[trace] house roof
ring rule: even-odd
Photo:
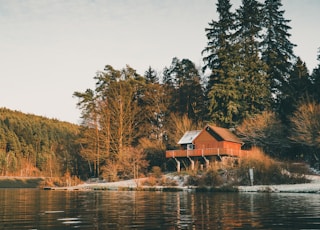
[[[207,125],[205,129],[208,131],[212,131],[219,136],[222,140],[231,142],[240,143],[244,143],[228,129],[215,126],[209,125]]]
[[[179,141],[178,144],[189,144],[193,143],[194,140],[199,134],[202,130],[192,130],[194,131],[189,131],[185,132],[185,133]]]

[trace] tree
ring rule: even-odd
[[[79,159],[78,148],[75,143],[79,130],[79,126],[65,122],[61,122],[54,119],[50,119],[30,114],[27,114],[2,108],[0,108],[0,168],[0,175],[7,175],[32,176],[62,176],[67,170],[73,175],[79,175],[83,172],[79,170],[81,167],[75,159]]]
[[[290,147],[287,137],[287,133],[285,132],[285,128],[282,124],[280,119],[277,116],[275,112],[264,112],[251,117],[246,119],[236,128],[237,134],[246,145],[249,146],[259,147],[269,154],[279,157]]]
[[[127,153],[126,149],[130,146],[136,147],[139,143],[139,139],[151,135],[152,131],[147,129],[152,126],[148,125],[152,120],[154,126],[162,115],[164,109],[161,101],[164,93],[157,83],[147,82],[146,78],[139,75],[134,69],[127,65],[126,67],[118,71],[108,64],[103,71],[98,72],[95,78],[97,87],[93,90],[88,90],[84,93],[75,93],[80,99],[79,104],[83,110],[86,119],[94,122],[93,127],[89,122],[83,123],[87,128],[83,134],[83,156],[87,159],[92,159],[91,155],[97,156],[96,165],[95,167],[102,168],[103,173],[110,172],[108,178],[112,180],[119,177],[119,173],[125,175],[119,162],[123,162]],[[153,109],[149,103],[155,103]],[[96,174],[98,177],[101,173],[99,170]],[[159,137],[162,134],[158,132]],[[148,85],[152,87],[145,87]]]
[[[291,61],[295,58],[293,51],[294,44],[289,41],[289,37],[292,35],[288,32],[291,28],[288,24],[291,20],[286,20],[283,15],[284,11],[279,9],[282,7],[281,0],[265,0],[263,11],[263,25],[265,29],[265,32],[262,37],[264,39],[261,41],[262,51],[262,59],[266,64],[268,68],[267,71],[268,76],[270,76],[270,84],[273,101],[273,108],[278,110],[279,101],[283,90],[282,88],[288,78],[293,66]]]
[[[150,65],[147,71],[146,70],[144,76],[146,79],[146,83],[159,83],[159,79],[155,70],[151,68],[151,67]]]
[[[233,127],[239,124],[244,119],[260,113],[270,108],[271,93],[270,88],[269,77],[266,72],[267,67],[260,58],[260,42],[262,27],[262,4],[255,0],[243,0],[242,4],[235,14],[230,12],[231,6],[229,1],[225,0],[220,0],[217,5],[217,10],[219,14],[219,21],[213,21],[209,25],[211,27],[207,29],[208,45],[204,50],[209,55],[204,58],[206,64],[205,69],[211,69],[208,86],[208,97],[209,115],[212,121],[220,126],[229,127]]]
[[[179,140],[184,134],[187,131],[199,129],[203,129],[203,123],[201,122],[196,123],[185,114],[181,116],[180,114],[171,113],[169,121],[167,125],[168,136],[167,140],[168,140],[167,144],[167,148],[172,149],[176,148],[178,146],[176,146]]]
[[[123,178],[131,178],[138,179],[140,175],[140,174],[144,174],[147,167],[148,167],[148,163],[146,160],[146,155],[142,149],[136,148],[131,147],[133,146],[129,146],[124,149],[125,154],[119,159],[122,167],[121,173]]]
[[[152,139],[145,138],[141,138],[140,140],[139,138],[139,143],[138,147],[143,150],[146,156],[145,155],[145,159],[149,162],[150,170],[153,166],[157,166],[160,167],[164,166],[165,160],[165,155],[166,147],[164,142],[155,141]]]
[[[262,30],[262,20],[261,15],[263,14],[262,10],[262,6],[257,0],[243,0],[241,6],[237,11],[236,30],[235,35],[240,49],[239,50],[241,63],[240,64],[241,68],[238,73],[239,79],[240,101],[242,102],[240,108],[240,120],[244,119],[253,115],[258,114],[270,108],[270,101],[271,95],[269,77],[267,74],[267,68],[260,58],[259,48],[260,45],[259,40],[261,36],[260,34]]]
[[[311,94],[312,84],[306,65],[302,60],[298,57],[296,62],[287,80],[284,84],[282,88],[282,92],[280,108],[279,114],[281,115],[282,119],[285,123],[288,122],[288,118],[297,108],[298,104],[302,101],[306,100]]]
[[[207,46],[202,52],[203,55],[206,54],[208,55],[203,58],[204,63],[203,72],[208,68],[212,72],[210,76],[209,84],[209,88],[213,85],[215,76],[215,75],[220,73],[214,71],[221,69],[221,64],[229,60],[228,54],[233,55],[229,52],[233,45],[232,43],[231,36],[233,31],[235,17],[234,13],[231,13],[231,7],[230,0],[218,0],[217,7],[217,11],[219,15],[219,20],[217,21],[212,20],[209,24],[209,27],[205,29],[208,41]]]
[[[290,119],[292,129],[290,137],[291,141],[301,146],[305,146],[305,153],[312,157],[312,161],[316,160],[319,164],[319,156],[318,151],[320,148],[320,105],[314,101],[301,101],[297,109],[293,114]]]
[[[239,98],[240,100],[238,80],[239,54],[233,35],[235,19],[235,14],[231,12],[231,5],[229,0],[219,0],[217,4],[217,11],[219,15],[219,20],[210,22],[209,27],[205,29],[208,40],[208,44],[202,52],[203,55],[208,55],[203,58],[205,65],[202,71],[210,70],[207,90],[207,94],[209,109],[209,116],[212,121],[222,126],[233,126],[238,121],[240,106]]]
[[[162,143],[165,131],[165,122],[169,113],[168,109],[171,99],[171,95],[168,94],[164,86],[160,84],[156,83],[152,83],[148,82],[144,86],[144,90],[140,93],[144,96],[141,96],[139,102],[139,106],[143,112],[141,115],[141,124],[140,128],[141,132],[138,138],[147,138],[153,141]]]
[[[320,47],[318,50],[318,54],[317,58],[318,62],[319,62],[317,67],[313,70],[311,77],[312,84],[312,88],[311,90],[313,98],[318,102],[320,102],[320,91],[318,90],[320,87]]]
[[[82,143],[81,152],[82,156],[87,160],[92,162],[94,166],[94,176],[99,176],[100,172],[100,140],[99,125],[98,123],[99,117],[98,98],[94,90],[88,89],[84,93],[78,92],[74,92],[74,96],[78,98],[79,102],[78,100],[77,106],[82,110],[83,125],[84,125],[90,129],[85,129],[86,136],[90,137],[90,141],[84,142],[86,143]]]
[[[112,124],[110,131],[111,153],[116,154],[120,157],[124,152],[124,148],[131,145],[137,137],[139,129],[139,125],[141,121],[139,116],[142,112],[138,106],[138,104],[134,97],[135,95],[135,84],[134,80],[130,80],[126,81],[112,82],[108,91],[107,97],[108,97],[107,110],[110,114],[110,124]]]
[[[164,73],[164,83],[168,91],[171,95],[171,102],[170,111],[174,113],[179,113],[180,115],[187,114],[187,116],[195,121],[199,121],[203,119],[204,103],[204,94],[203,89],[201,85],[201,78],[199,72],[195,66],[194,63],[187,59],[182,59],[181,61],[177,58],[173,58],[170,68],[165,68]]]

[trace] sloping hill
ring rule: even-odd
[[[0,176],[62,176],[66,171],[76,174],[80,167],[76,162],[80,162],[78,152],[78,148],[76,143],[79,133],[80,126],[66,122],[35,115],[22,113],[18,111],[14,111],[4,108],[0,108]]]

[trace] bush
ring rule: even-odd
[[[158,178],[153,176],[149,176],[146,180],[143,181],[142,185],[147,186],[176,186],[178,185],[177,181],[174,180],[166,177],[158,177]]]
[[[221,176],[218,172],[218,171],[213,170],[209,170],[201,176],[199,186],[204,187],[204,186],[208,186],[212,187],[215,186],[219,186],[223,184],[223,181]]]
[[[215,170],[211,169],[211,170],[205,172],[201,174],[195,175],[193,174],[188,176],[187,179],[186,184],[184,185],[190,186],[209,187],[214,187],[219,186],[223,184],[223,181],[221,175],[217,172],[219,171]]]
[[[249,168],[252,168],[254,173],[254,184],[259,185],[282,184],[304,183],[308,181],[305,178],[304,174],[294,172],[289,170],[290,167],[285,167],[285,165],[277,162],[266,155],[258,149],[254,149],[248,157],[242,159],[238,173],[238,177],[240,185],[250,185]]]
[[[162,176],[162,172],[160,167],[158,166],[153,166],[151,171],[152,171],[153,176],[157,178],[161,178]]]

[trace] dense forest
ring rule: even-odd
[[[11,112],[5,109],[1,110],[0,131],[0,174],[5,175],[12,173],[30,174],[30,168],[36,173],[62,175],[67,172],[84,177],[99,176],[111,181],[127,178],[134,178],[147,173],[154,165],[166,170],[165,150],[177,148],[176,143],[185,131],[202,128],[208,123],[231,129],[245,142],[244,148],[258,146],[271,156],[281,159],[305,160],[315,163],[319,162],[320,137],[320,51],[317,58],[319,65],[310,74],[304,61],[293,53],[294,44],[290,42],[290,20],[284,18],[281,0],[266,0],[262,3],[256,0],[243,0],[238,9],[232,11],[231,0],[218,0],[216,5],[219,19],[210,21],[205,29],[208,43],[202,51],[204,67],[197,67],[191,60],[174,57],[171,63],[160,72],[150,67],[141,75],[135,69],[128,65],[121,69],[114,69],[111,65],[107,65],[94,76],[95,88],[73,94],[78,100],[77,104],[82,113],[82,124],[78,126],[51,120]]]
[[[82,167],[81,164],[81,158],[79,155],[79,147],[77,147],[76,142],[79,132],[79,126],[69,123],[30,114],[24,114],[24,113],[3,108],[0,108],[0,175],[3,176],[13,175],[18,176],[63,176],[67,171],[71,174],[81,174]]]

